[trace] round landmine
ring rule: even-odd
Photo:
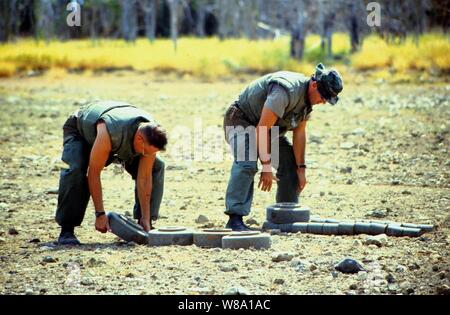
[[[250,231],[246,232],[234,232],[229,235],[222,237],[222,247],[226,249],[237,249],[241,248],[246,249],[252,248],[259,249],[267,249],[271,247],[271,239],[269,234],[257,232],[258,231]]]
[[[386,232],[387,225],[385,224],[375,223],[371,223],[370,226],[370,234],[374,235],[385,234]]]
[[[291,231],[292,233],[296,233],[300,232],[303,233],[307,233],[308,231],[307,232],[308,224],[310,223],[294,223],[293,222]]]
[[[421,234],[421,229],[417,228],[414,228],[402,227],[402,236],[413,237],[419,237],[422,233]]]
[[[278,224],[286,224],[300,222],[308,222],[310,219],[310,209],[307,207],[292,203],[283,203],[279,204],[276,204],[268,207],[266,211],[266,215],[267,221]],[[292,207],[287,206],[292,204]]]
[[[144,230],[141,226],[134,222],[130,219],[120,214],[113,212],[109,212],[107,215],[112,233],[125,241],[130,242],[134,242],[138,244],[147,244],[149,236]]]
[[[322,234],[323,226],[325,224],[321,223],[308,223],[307,232],[313,234]]]
[[[355,223],[351,222],[340,222],[338,225],[338,234],[341,235],[355,235],[354,228]]]
[[[148,232],[149,237],[148,240],[148,245],[153,246],[168,246],[172,245],[187,246],[193,244],[193,231],[183,227],[164,227]]]
[[[371,224],[366,222],[356,222],[354,228],[354,233],[357,234],[366,234],[370,235],[370,232]]]
[[[390,224],[392,225],[388,225],[386,229],[386,235],[391,236],[399,237],[402,236],[403,229],[400,225],[396,225]]]
[[[293,224],[278,224],[267,221],[266,220],[263,224],[262,229],[265,230],[272,230],[274,229],[279,230],[282,232],[288,232],[286,233],[292,232]]]
[[[199,247],[210,248],[222,247],[222,238],[232,233],[232,229],[205,229],[202,231],[198,231],[193,233],[193,244]]]
[[[336,235],[338,234],[338,230],[339,224],[335,223],[325,223],[324,225],[323,223],[322,234],[327,235]]]

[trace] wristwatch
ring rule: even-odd
[[[100,216],[107,214],[103,211],[101,212],[95,212],[95,214],[96,218],[102,217]]]
[[[305,164],[301,164],[297,166],[299,167],[297,168],[302,169],[302,168],[305,169],[307,168]]]

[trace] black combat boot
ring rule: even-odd
[[[74,227],[62,227],[61,230],[61,232],[57,242],[58,245],[80,245],[80,241],[77,238],[74,233]]]
[[[234,231],[251,231],[251,229],[247,226],[244,223],[241,215],[232,214],[230,215],[229,216],[229,220],[227,224],[226,223],[226,228],[231,229]]]

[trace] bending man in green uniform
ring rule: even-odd
[[[146,232],[152,228],[151,221],[157,219],[162,198],[164,183],[164,162],[156,156],[158,151],[164,150],[167,143],[166,133],[154,119],[147,113],[127,103],[111,101],[103,101],[89,104],[83,107],[77,112],[69,117],[63,127],[64,147],[61,159],[70,167],[61,171],[59,186],[58,203],[56,213],[56,221],[61,227],[61,232],[57,244],[66,245],[76,245],[80,244],[74,233],[74,228],[82,223],[88,202],[91,195],[94,204],[96,217],[95,226],[97,231],[105,233],[109,230],[109,226],[103,203],[101,179],[100,175],[104,167],[114,162],[122,163],[127,171],[135,181],[135,196],[134,217]]]
[[[225,213],[230,217],[226,227],[238,231],[250,230],[243,222],[243,216],[249,215],[253,196],[254,177],[258,170],[257,163],[258,157],[263,166],[258,186],[263,191],[270,191],[274,180],[278,182],[276,197],[276,202],[298,202],[299,195],[306,185],[305,165],[306,123],[314,105],[328,103],[335,105],[338,100],[338,95],[343,89],[342,78],[335,69],[326,69],[323,65],[319,64],[314,75],[308,77],[298,73],[283,71],[266,75],[252,82],[241,94],[236,102],[230,106],[225,115],[224,124],[226,141],[230,144],[234,157],[231,173],[226,193],[226,208]],[[285,135],[287,131],[293,131],[293,145],[289,141]],[[272,166],[277,169],[276,178],[272,172]]]

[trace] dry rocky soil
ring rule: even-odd
[[[202,249],[195,246],[149,247],[121,241],[115,235],[95,232],[92,202],[88,207],[84,222],[76,231],[83,245],[78,247],[59,247],[52,244],[60,232],[54,218],[60,169],[65,167],[60,158],[62,147],[62,126],[67,116],[88,100],[115,99],[128,101],[150,112],[169,132],[170,142],[167,152],[160,154],[166,164],[165,193],[157,226],[184,226],[196,229],[225,226],[224,198],[231,162],[221,129],[224,111],[249,80],[207,83],[171,78],[161,79],[142,74],[115,73],[93,76],[72,74],[62,78],[45,76],[0,80],[0,294],[222,294],[234,289],[254,294],[449,294],[450,279],[449,248],[450,207],[449,158],[450,86],[443,84],[427,85],[347,84],[339,106],[316,106],[308,126],[307,169],[308,184],[301,196],[301,203],[310,207],[314,216],[341,219],[369,219],[434,224],[435,230],[418,238],[390,237],[381,247],[365,244],[367,235],[343,236],[327,236],[307,234],[280,234],[272,236],[272,247],[267,250],[242,250]],[[119,166],[110,166],[102,174],[106,210],[130,215],[134,201],[133,181]],[[261,227],[265,219],[265,208],[275,201],[274,189],[271,193],[255,191],[252,213],[245,219],[256,228]],[[367,271],[351,275],[337,272],[333,266],[346,257],[357,259]],[[197,223],[199,215],[206,216],[207,220]],[[182,138],[190,145],[183,149]]]

